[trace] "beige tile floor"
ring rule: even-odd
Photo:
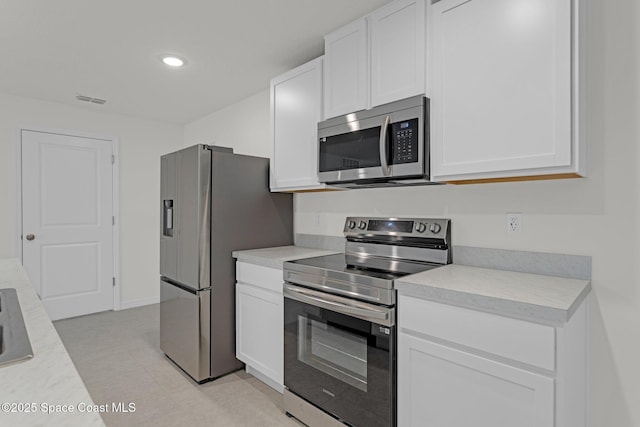
[[[135,411],[127,413],[102,413],[106,426],[190,426],[301,426],[296,421],[286,416],[282,408],[282,395],[243,371],[239,371],[202,385],[197,385],[166,359],[159,349],[159,305],[151,305],[143,307],[114,312],[106,312],[53,322],[56,328],[95,403],[99,404],[117,402],[135,404]]]

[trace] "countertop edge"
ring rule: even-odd
[[[284,262],[305,258],[341,253],[338,251],[298,246],[281,246],[278,247],[233,251],[231,256],[238,261],[266,267],[282,269]]]
[[[580,279],[585,285],[575,297],[567,309],[497,297],[455,289],[450,289],[431,284],[424,284],[404,281],[400,279],[394,283],[399,294],[467,308],[519,319],[557,326],[567,323],[578,308],[587,297],[591,290],[591,281]],[[558,277],[558,281],[578,279],[567,279]],[[512,274],[530,274],[528,273],[520,273],[508,272]],[[545,276],[552,280],[553,276]],[[499,273],[504,270],[494,270]],[[411,280],[410,276],[406,277]]]
[[[96,406],[46,311],[29,280],[19,259],[10,259],[0,259],[0,288],[15,288],[18,294],[18,298],[31,344],[34,354],[33,358],[0,367],[0,374],[3,379],[4,391],[0,393],[1,402],[28,403],[35,406],[31,412],[23,411],[2,415],[14,426],[53,425],[77,425],[105,427],[99,412],[82,412],[81,407]],[[73,412],[48,412],[50,405],[67,405],[73,407]]]
[[[543,276],[549,280],[556,280],[561,281],[568,280],[584,282],[584,286],[569,305],[567,309],[527,302],[525,293],[521,301],[457,289],[451,289],[431,284],[410,282],[418,275],[430,272],[422,272],[395,281],[395,287],[400,295],[405,295],[487,312],[534,322],[555,325],[561,325],[567,323],[579,306],[585,300],[591,289],[591,281],[584,279],[572,279],[550,276]],[[335,251],[297,246],[285,246],[270,248],[234,251],[231,255],[239,261],[272,268],[282,269],[284,262],[304,258],[339,253]],[[499,274],[522,275],[527,276],[535,273],[524,273],[505,270],[450,264],[451,267],[456,266],[473,269],[477,268]]]

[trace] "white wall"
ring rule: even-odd
[[[636,2],[591,0],[589,17],[588,102],[588,129],[590,156],[590,175],[585,179],[388,189],[296,194],[295,221],[296,232],[339,236],[346,216],[357,215],[450,217],[453,221],[453,244],[460,245],[586,255],[593,256],[593,290],[590,302],[589,359],[589,407],[590,427],[631,427],[640,425],[640,254],[640,149],[640,10]],[[190,139],[200,130],[211,131],[225,123],[243,123],[256,138],[250,142],[266,141],[269,133],[267,95],[263,93],[187,127]],[[507,235],[505,215],[508,211],[523,213],[523,232],[519,235]],[[266,155],[265,146],[245,146],[230,135],[219,134],[250,154]]]
[[[233,148],[235,153],[266,157],[270,157],[269,122],[269,90],[267,89],[228,107],[186,125],[184,129],[184,143],[186,147],[196,144],[205,144],[216,145]]]
[[[121,301],[124,307],[147,303],[159,299],[158,273],[159,269],[159,239],[158,235],[159,213],[158,205],[159,195],[159,156],[182,146],[182,126],[173,125],[69,107],[59,104],[0,94],[0,199],[2,203],[0,210],[0,258],[17,257],[19,253],[17,206],[17,179],[16,174],[18,129],[22,126],[33,126],[114,136],[119,139],[120,199],[120,269]]]

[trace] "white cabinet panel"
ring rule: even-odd
[[[238,261],[236,264],[236,280],[243,283],[250,284],[281,294],[283,291],[283,270]]]
[[[475,426],[581,427],[585,425],[587,398],[585,388],[587,381],[586,354],[586,309],[583,301],[569,321],[561,325],[551,326],[507,317],[400,294],[398,300],[398,426],[422,426],[427,425],[452,427]]]
[[[283,357],[284,345],[283,331],[284,319],[284,303],[282,289],[282,270],[259,266],[240,262],[236,262],[236,269],[237,281],[236,286],[236,357],[247,365],[247,371],[254,374],[279,392],[283,391],[284,377]]]
[[[317,123],[322,119],[322,58],[318,58],[271,80],[271,130],[272,136],[271,175],[271,191],[293,191],[326,188],[323,184],[318,184],[317,171]]]
[[[334,117],[424,93],[425,79],[426,36],[425,29],[427,0],[395,0],[368,15],[325,36],[325,68],[324,83],[325,105],[325,118]]]
[[[494,427],[554,427],[554,380],[549,377],[516,368],[402,333],[399,337],[399,349],[398,426]]]
[[[555,370],[555,331],[554,327],[458,307],[399,295],[398,299],[399,311],[399,321],[403,328],[503,357],[551,371]]]
[[[393,2],[373,12],[370,17],[371,37],[371,105],[376,106],[415,95],[424,94],[425,70],[425,0],[404,0]]]
[[[431,86],[431,144],[432,174],[435,180],[458,180],[556,174],[583,174],[576,132],[572,133],[575,105],[572,96],[573,29],[572,0],[442,0],[432,6],[432,37],[430,69]]]
[[[325,36],[324,93],[324,118],[330,118],[367,108],[369,87],[367,20],[363,18]]]

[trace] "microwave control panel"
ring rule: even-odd
[[[392,151],[391,156],[391,164],[414,163],[418,161],[418,140],[419,136],[418,119],[406,120],[391,124],[391,147]]]

